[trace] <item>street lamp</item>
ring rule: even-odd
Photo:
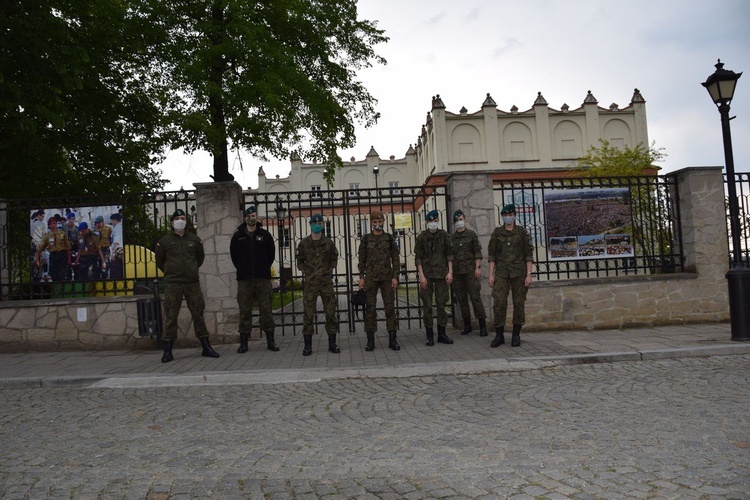
[[[739,207],[737,195],[730,127],[729,110],[737,82],[742,74],[723,69],[724,64],[719,60],[715,66],[716,70],[702,85],[707,89],[713,101],[717,105],[721,118],[724,150],[728,188],[728,197],[730,224],[730,230],[732,241],[732,262],[729,270],[726,275],[728,281],[731,330],[732,340],[743,341],[750,341],[750,269],[745,268],[742,259],[742,254]]]
[[[378,187],[378,179],[379,169],[378,165],[373,166],[373,171],[375,178],[375,179],[376,198],[379,203],[380,197]]]
[[[285,276],[283,270],[283,257],[284,235],[284,221],[286,210],[277,197],[275,210],[278,224],[278,235],[279,261],[279,270],[280,286],[279,290],[283,294],[286,290]]]

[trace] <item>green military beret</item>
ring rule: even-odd
[[[171,217],[171,220],[173,220],[180,216],[184,216],[186,215],[185,211],[181,209],[176,209],[178,210],[175,210]]]
[[[502,207],[501,214],[510,213],[514,213],[516,212],[515,205],[513,204],[508,204]]]
[[[251,213],[256,213],[256,209],[255,205],[250,205],[244,210],[243,215],[244,216],[246,216]]]
[[[455,211],[453,215],[453,221],[456,221],[459,217],[464,216],[464,214],[462,210],[459,209]]]
[[[323,216],[320,214],[314,214],[310,217],[309,221],[311,224],[317,222],[323,222]]]
[[[431,221],[436,220],[439,218],[439,214],[438,210],[432,210],[427,213],[425,217],[426,221]]]

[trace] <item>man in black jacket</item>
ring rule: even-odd
[[[239,331],[240,335],[240,345],[237,353],[244,353],[248,351],[248,341],[252,326],[252,306],[254,301],[258,301],[260,316],[260,328],[266,335],[267,349],[273,351],[279,351],[274,340],[275,323],[273,317],[271,305],[272,299],[271,267],[275,258],[275,244],[272,236],[267,230],[263,229],[257,219],[256,207],[250,204],[244,212],[244,223],[238,227],[230,242],[230,253],[232,261],[236,269],[236,276],[238,283],[237,297],[240,313]]]

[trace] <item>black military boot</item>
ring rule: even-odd
[[[480,337],[484,337],[488,336],[488,333],[486,324],[486,320],[485,318],[481,318],[478,320],[480,329],[480,334],[479,332]]]
[[[312,354],[312,335],[303,335],[304,344],[303,351],[303,356],[308,356]]]
[[[396,351],[400,350],[400,346],[397,339],[397,332],[394,330],[388,332],[389,334],[389,348],[395,351]]]
[[[434,346],[434,331],[432,327],[426,329],[426,346]]]
[[[248,351],[248,342],[249,334],[247,333],[240,333],[240,342],[239,347],[237,351],[239,353],[244,353]]]
[[[445,326],[438,326],[438,333],[437,342],[440,343],[449,344],[453,344],[453,340],[446,335],[446,333]]]
[[[198,340],[200,340],[202,347],[202,357],[220,358],[220,354],[215,351],[210,344],[208,337],[202,337]]]
[[[504,334],[504,326],[499,326],[501,327],[496,327],[495,330],[496,334],[494,339],[491,343],[490,345],[493,349],[505,343]]]
[[[170,340],[162,340],[163,346],[163,355],[160,362],[164,363],[171,362],[174,358],[172,352],[172,348],[173,342]]]
[[[461,330],[460,335],[467,335],[471,333],[472,332],[471,319],[472,318],[463,318],[464,327],[462,331]]]
[[[265,332],[267,343],[267,348],[268,350],[276,352],[280,350],[280,348],[275,344],[274,333],[272,332]]]
[[[374,337],[375,333],[373,332],[366,332],[367,339],[367,343],[365,349],[365,350],[369,352],[374,350],[375,346],[374,345]]]
[[[329,347],[329,352],[334,353],[340,353],[340,350],[336,343],[336,334],[330,334],[328,335]]]
[[[511,345],[513,347],[517,347],[521,345],[520,334],[521,329],[522,325],[518,324],[514,324],[513,327]]]

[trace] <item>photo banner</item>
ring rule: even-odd
[[[632,215],[630,201],[630,191],[626,188],[592,188],[588,189],[565,189],[546,191],[544,202],[549,260],[634,257]]]

